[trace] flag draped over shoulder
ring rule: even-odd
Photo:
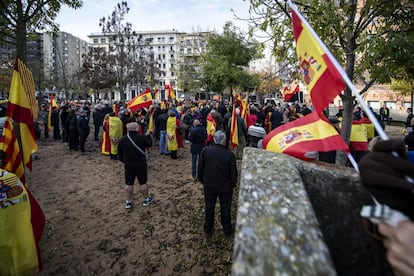
[[[37,151],[37,147],[36,138],[34,130],[34,121],[38,115],[38,111],[35,96],[35,91],[33,78],[29,69],[18,59],[16,59],[12,76],[8,105],[6,115],[14,121],[19,126],[19,130],[21,141],[21,150],[23,157],[23,162],[31,171],[32,167],[32,160],[31,155]]]
[[[238,126],[237,122],[236,105],[236,97],[234,100],[232,114],[230,130],[230,143],[232,148],[234,149],[238,144]]]
[[[145,91],[129,101],[128,101],[127,105],[129,110],[133,111],[150,106],[152,103],[152,97],[150,88],[147,88]]]
[[[276,152],[283,153],[302,159],[307,160],[305,153],[314,151],[323,152],[338,150],[342,150],[349,151],[348,146],[336,130],[323,116],[316,112],[314,112],[301,118],[278,127],[270,132],[263,140],[263,146],[266,150]]]
[[[322,112],[336,96],[340,94],[345,89],[345,85],[338,71],[328,56],[319,43],[313,32],[306,26],[309,26],[304,18],[299,13],[289,0],[289,3],[292,13],[292,19],[293,29],[296,45],[296,51],[298,56],[301,72],[311,98],[314,109],[318,112]]]

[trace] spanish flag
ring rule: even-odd
[[[150,106],[152,104],[152,100],[151,89],[149,88],[148,87],[145,91],[129,101],[128,100],[127,107],[132,111],[133,111]]]
[[[118,115],[119,117],[119,105],[116,103],[114,103],[113,106],[113,111],[117,117]]]
[[[44,215],[39,205],[25,185],[20,181],[16,175],[7,171],[0,169],[0,179],[3,192],[0,201],[1,206],[0,211],[0,236],[3,237],[0,241],[0,275],[34,275],[42,269],[42,264],[38,244],[44,229],[45,221]]]
[[[234,98],[233,108],[232,113],[231,123],[230,130],[230,143],[233,150],[238,144],[238,126],[237,122],[236,105],[236,98]]]
[[[176,98],[175,93],[172,86],[173,85],[167,84],[165,86],[166,95],[168,96],[168,99],[174,99]]]
[[[159,96],[159,89],[157,83],[154,87],[154,99],[157,100],[158,100]]]
[[[298,81],[295,81],[291,83],[291,85],[284,88],[284,100],[285,102],[289,102],[294,101],[291,99],[296,98],[297,100],[297,97],[294,97],[300,90],[299,86]]]
[[[324,152],[336,150],[344,150],[349,152],[348,146],[336,130],[323,116],[316,112],[315,112],[278,127],[271,131],[263,140],[263,146],[266,150],[275,152],[284,153],[304,160],[308,160],[305,154],[313,151]]]
[[[51,96],[50,99],[50,101],[48,115],[48,131],[51,132],[53,131],[53,127],[51,123],[51,119],[53,110],[53,107],[58,107],[57,103],[54,96]]]
[[[316,112],[322,112],[336,96],[340,94],[345,88],[345,84],[342,79],[340,74],[327,54],[324,50],[326,48],[317,36],[309,24],[297,10],[289,0],[288,2],[291,8],[293,29],[296,45],[296,49],[299,61],[301,72],[311,98],[313,106]]]
[[[19,126],[19,130],[21,141],[21,150],[23,157],[23,162],[31,171],[32,167],[32,160],[31,155],[37,151],[38,147],[36,142],[36,138],[34,130],[34,120],[38,117],[38,112],[35,94],[34,82],[31,71],[24,65],[24,63],[17,58],[14,67],[9,94],[9,100],[6,115],[14,121]]]

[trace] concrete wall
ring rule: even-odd
[[[381,243],[370,238],[364,230],[362,221],[359,215],[361,207],[366,204],[371,204],[370,197],[361,187],[358,175],[351,169],[318,162],[305,162],[286,155],[246,147],[244,152],[241,175],[239,200],[232,271],[234,275],[391,275]]]

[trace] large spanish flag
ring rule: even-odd
[[[31,155],[38,150],[34,130],[34,121],[38,115],[37,103],[36,103],[34,83],[32,74],[28,68],[17,57],[14,67],[9,94],[8,106],[6,115],[19,125],[19,130],[21,141],[21,145],[20,145],[24,163],[31,171],[32,167],[32,160]]]
[[[266,150],[275,152],[284,153],[305,160],[309,159],[305,155],[305,153],[314,151],[323,152],[337,150],[342,150],[349,151],[348,146],[336,130],[323,116],[316,112],[314,112],[301,118],[278,127],[270,132],[263,140],[263,146]]]
[[[2,184],[2,196],[0,199],[0,235],[2,238],[0,240],[0,275],[36,275],[36,272],[40,271],[42,266],[38,244],[42,235],[45,223],[45,218],[39,205],[25,185],[21,182],[15,174],[0,169],[0,180]]]
[[[293,29],[296,45],[296,50],[303,79],[306,85],[312,101],[313,106],[316,112],[322,112],[336,96],[340,94],[345,89],[345,85],[338,71],[324,50],[326,47],[318,42],[320,40],[309,24],[297,10],[290,1],[288,1],[291,8]]]
[[[145,91],[129,101],[127,104],[129,110],[133,111],[150,106],[152,104],[152,100],[151,89],[149,88],[148,87]]]

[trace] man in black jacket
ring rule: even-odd
[[[198,119],[193,120],[193,127],[188,137],[188,140],[192,143],[191,146],[190,150],[192,155],[192,177],[195,182],[196,180],[196,171],[198,159],[201,152],[205,145],[207,137],[207,133],[206,128],[202,125]]]
[[[225,147],[226,141],[226,136],[224,132],[220,130],[214,134],[214,144],[204,148],[201,153],[199,158],[198,171],[197,175],[199,180],[204,186],[205,212],[204,231],[209,236],[211,235],[214,227],[214,215],[217,196],[220,201],[221,222],[224,234],[228,237],[230,237],[233,231],[231,221],[231,207],[233,188],[236,186],[238,174],[235,155]]]
[[[143,206],[149,206],[153,201],[153,197],[149,195],[149,189],[147,183],[147,163],[145,149],[152,146],[152,140],[150,135],[139,135],[139,127],[136,122],[127,123],[127,135],[121,138],[118,145],[118,152],[119,160],[124,163],[125,172],[126,192],[127,198],[125,204],[125,209],[132,209],[132,204],[133,186],[136,177],[140,185],[140,190],[144,197]]]

